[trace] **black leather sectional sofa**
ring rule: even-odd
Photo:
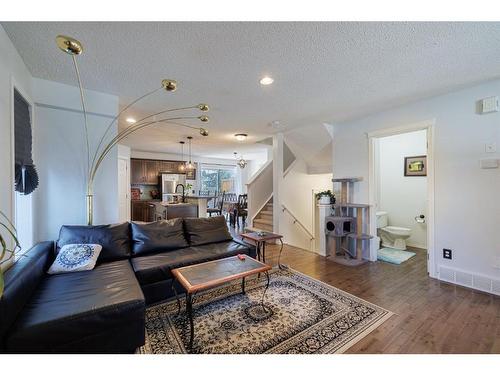
[[[62,226],[57,242],[40,242],[5,272],[5,290],[0,302],[0,352],[27,353],[110,353],[132,352],[144,343],[145,306],[173,296],[171,269],[183,266],[245,253],[255,258],[255,247],[232,238],[222,216],[208,219],[189,218],[147,223],[126,223],[114,225],[82,226]],[[104,246],[94,270],[51,275],[46,273],[61,246],[72,243],[96,243]]]

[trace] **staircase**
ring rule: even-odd
[[[272,197],[259,212],[254,219],[252,225],[252,229],[257,230],[261,230],[271,232],[273,231],[273,202]]]

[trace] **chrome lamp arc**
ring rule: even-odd
[[[84,119],[84,130],[87,160],[86,161],[86,217],[87,225],[93,225],[93,198],[94,196],[93,187],[96,174],[106,157],[116,144],[133,133],[137,131],[156,124],[167,124],[179,126],[191,129],[197,131],[203,136],[208,136],[208,131],[203,127],[187,124],[182,121],[187,120],[196,120],[206,124],[209,120],[209,117],[203,114],[197,115],[186,113],[189,111],[197,110],[203,113],[209,111],[209,106],[203,103],[186,107],[170,108],[151,114],[137,121],[131,126],[118,132],[111,140],[107,139],[112,126],[117,122],[121,115],[135,104],[144,99],[160,91],[167,92],[174,92],[177,88],[177,81],[169,79],[163,79],[159,87],[137,98],[123,108],[111,121],[104,132],[95,150],[91,150],[89,139],[87,111],[84,92],[76,57],[83,52],[82,44],[77,40],[71,37],[60,35],[56,37],[56,43],[61,50],[71,56],[75,70],[79,88],[82,108]]]

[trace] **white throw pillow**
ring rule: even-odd
[[[47,272],[50,274],[54,274],[92,270],[95,266],[98,257],[102,249],[102,246],[98,244],[67,244],[61,248],[54,262]]]

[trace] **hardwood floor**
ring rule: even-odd
[[[495,296],[431,279],[427,276],[425,250],[416,250],[417,255],[399,266],[381,262],[368,263],[358,267],[349,267],[340,265],[310,252],[285,245],[281,262],[296,270],[392,311],[396,314],[369,335],[349,349],[346,353],[500,353],[500,297]],[[266,251],[266,262],[273,266],[277,264],[279,245],[268,245]]]

